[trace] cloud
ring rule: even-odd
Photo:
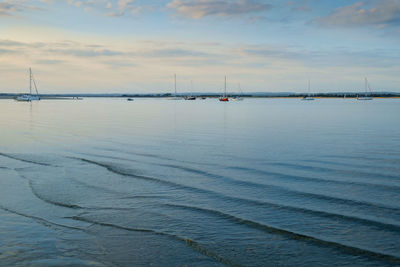
[[[15,51],[10,49],[6,49],[0,48],[0,55],[7,54],[12,54],[17,52]]]
[[[299,53],[288,47],[283,47],[281,46],[279,47],[263,45],[246,45],[248,46],[243,46],[239,49],[237,50],[238,54],[242,55],[243,56],[250,56],[266,58],[271,58],[290,59],[294,59],[303,53]]]
[[[90,11],[95,10],[103,13],[107,16],[114,17],[120,17],[122,16],[136,14],[144,10],[151,10],[154,8],[150,5],[140,5],[135,3],[135,0],[68,0],[68,3],[76,7],[84,9],[86,11]]]
[[[285,6],[290,8],[292,11],[297,12],[310,12],[311,10],[308,1],[300,1],[294,2],[296,1],[290,1],[286,2]]]
[[[2,47],[7,46],[7,47],[9,46],[13,47],[18,46],[23,46],[26,44],[21,42],[10,40],[1,40],[0,38],[0,46],[4,46]]]
[[[49,59],[47,60],[39,60],[35,61],[36,64],[47,65],[61,64],[65,62],[64,60],[57,60]]]
[[[0,0],[0,17],[3,16],[12,16],[16,13],[21,12],[27,10],[38,10],[38,8],[31,5],[28,5],[24,3],[27,1],[11,0]]]
[[[353,49],[345,47],[337,47],[329,49],[322,49],[312,50],[294,46],[281,46],[259,45],[248,45],[239,47],[235,53],[243,58],[252,58],[252,62],[274,62],[278,61],[283,62],[295,62],[304,66],[310,67],[327,68],[327,65],[335,67],[341,67],[348,66],[360,68],[378,67],[385,68],[395,67],[400,59],[400,53],[395,49]]]
[[[184,57],[204,57],[211,56],[207,53],[201,52],[193,50],[185,49],[169,48],[165,48],[167,49],[160,49],[152,50],[149,52],[144,54],[146,55],[154,57],[173,57],[177,58]]]
[[[270,5],[265,3],[254,0],[188,0],[174,0],[167,5],[168,8],[173,9],[181,16],[190,18],[195,19],[199,19],[203,17],[210,16],[234,16],[245,15],[253,13],[257,13],[268,10],[270,7]]]
[[[264,84],[268,76],[268,86],[279,88],[291,88],[310,73],[321,74],[323,83],[329,86],[339,76],[348,81],[370,73],[382,73],[382,81],[398,78],[394,72],[399,70],[398,63],[400,59],[399,51],[395,48],[367,49],[343,47],[336,47],[312,50],[307,47],[292,45],[250,44],[234,44],[158,41],[147,40],[124,43],[115,42],[109,43],[102,40],[91,40],[91,42],[61,40],[50,42],[27,42],[12,39],[0,40],[0,57],[7,69],[0,75],[17,77],[14,80],[7,79],[7,86],[16,90],[25,84],[18,74],[27,66],[31,66],[41,74],[42,92],[62,91],[69,88],[85,91],[92,89],[97,92],[114,88],[128,88],[133,84],[140,84],[152,91],[157,90],[169,91],[170,73],[178,73],[182,82],[188,84],[191,79],[200,81],[205,90],[214,90],[215,86],[224,74],[251,87],[262,89],[260,84]]]
[[[400,26],[400,0],[376,0],[371,2],[357,2],[353,4],[335,9],[332,13],[327,16],[317,18],[315,22],[320,25],[325,26],[341,27],[358,26],[373,26],[377,27],[394,26]]]
[[[0,39],[0,47],[26,47],[24,48],[28,47],[37,48],[45,46],[45,44],[41,42],[38,42],[26,43],[10,40],[8,40]]]
[[[105,57],[119,56],[124,54],[123,52],[106,49],[94,49],[86,48],[88,49],[83,48],[80,48],[76,49],[52,49],[48,50],[48,52],[58,54],[69,55],[79,57],[96,57],[107,56]]]
[[[124,15],[126,11],[130,11],[133,13],[135,8],[134,5],[134,0],[118,0],[116,4],[116,10],[110,13],[107,14],[110,16],[122,16]],[[112,5],[111,1],[107,3],[107,8],[110,9],[111,9]]]

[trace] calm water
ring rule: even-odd
[[[313,101],[301,101],[297,99],[249,99],[239,102],[220,103],[214,99],[190,101],[170,101],[162,99],[138,99],[132,102],[120,99],[87,99],[80,101],[48,100],[31,103],[19,103],[12,100],[0,100],[0,265],[19,265],[170,266],[313,266],[336,265],[389,266],[400,265],[400,99],[357,101],[353,99],[325,99]]]

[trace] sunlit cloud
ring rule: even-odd
[[[174,72],[178,74],[180,83],[190,86],[190,80],[194,80],[203,91],[213,91],[221,85],[221,77],[227,75],[232,83],[242,82],[248,91],[293,91],[300,81],[311,77],[315,85],[320,81],[322,91],[335,86],[346,88],[357,83],[366,75],[398,92],[400,51],[397,46],[399,36],[399,0],[369,0],[365,2],[350,0],[343,7],[341,2],[332,1],[328,4],[315,0],[284,1],[272,0],[190,0],[56,0],[0,0],[0,62],[0,79],[6,91],[17,92],[26,85],[26,69],[31,66],[39,79],[42,92],[100,92],[131,91],[140,92],[169,91]],[[73,18],[66,23],[62,19]],[[383,32],[379,27],[387,29]]]
[[[151,5],[136,4],[136,0],[68,0],[68,3],[78,8],[82,8],[86,11],[96,10],[102,13],[107,16],[114,17],[119,17],[127,15],[131,15],[139,13],[144,10],[153,10]]]
[[[354,51],[350,49],[322,49],[311,50],[295,46],[280,46],[265,44],[253,45],[249,44],[225,45],[218,43],[173,42],[144,40],[122,45],[105,44],[94,39],[92,43],[78,41],[26,42],[15,40],[0,40],[0,60],[9,67],[0,74],[7,78],[10,88],[17,92],[24,84],[23,76],[27,67],[33,67],[39,78],[42,92],[67,92],[76,90],[88,92],[133,91],[139,92],[170,91],[173,73],[179,73],[180,84],[188,85],[193,78],[203,91],[215,91],[220,85],[221,77],[228,75],[232,83],[242,82],[250,90],[256,91],[266,89],[274,91],[288,91],[296,89],[296,80],[301,80],[313,73],[319,77],[314,77],[315,82],[323,78],[328,85],[334,82],[334,77],[339,75],[344,84],[355,77],[363,77],[364,73],[373,72],[387,78],[384,70],[389,68],[393,71],[400,71],[397,63],[400,59],[399,53],[394,50]],[[360,82],[355,78],[355,83]]]
[[[377,27],[396,26],[400,26],[400,0],[379,0],[377,1],[359,2],[349,5],[337,8],[330,14],[328,16],[320,17],[315,20],[318,25],[339,27],[358,26],[373,26]]]
[[[270,5],[264,2],[253,0],[235,0],[231,1],[227,0],[174,0],[168,4],[167,7],[174,10],[178,14],[184,17],[190,18],[197,19],[208,16],[234,16],[245,15],[262,12],[268,10],[270,7]]]
[[[39,10],[39,8],[33,5],[29,4],[29,1],[23,0],[1,0],[0,3],[0,17],[3,16],[13,16],[24,11],[29,10]]]

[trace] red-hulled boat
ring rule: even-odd
[[[226,75],[225,77],[225,81],[224,92],[223,97],[222,95],[219,99],[219,101],[228,102],[229,100],[229,99],[226,94]]]

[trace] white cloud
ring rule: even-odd
[[[174,0],[168,4],[167,3],[167,7],[176,11],[180,15],[190,18],[197,19],[208,16],[232,16],[245,15],[253,13],[257,13],[265,11],[270,8],[269,4],[262,2],[254,0]]]
[[[107,16],[113,17],[117,17],[126,16],[138,13],[145,10],[153,10],[152,6],[148,5],[140,5],[135,3],[135,0],[68,0],[68,3],[77,7],[82,8],[86,11],[96,10],[103,13]]]
[[[27,10],[38,10],[40,9],[32,5],[30,5],[26,3],[28,1],[18,0],[0,0],[0,17],[3,16],[13,16],[17,13]]]
[[[357,2],[353,4],[338,8],[329,15],[324,17],[320,17],[316,19],[317,23],[324,26],[334,26],[338,27],[357,26],[370,26],[383,27],[391,25],[392,26],[400,26],[400,0],[376,0],[372,1],[372,5],[367,2]]]
[[[197,80],[205,90],[214,91],[224,75],[228,75],[231,81],[239,81],[256,90],[265,90],[264,86],[271,86],[270,90],[292,90],[299,80],[303,79],[310,73],[316,73],[315,81],[321,74],[321,84],[327,87],[340,75],[343,85],[357,77],[355,84],[359,83],[357,79],[368,73],[382,73],[382,82],[399,79],[393,73],[399,70],[398,63],[400,56],[397,50],[390,49],[357,51],[346,48],[327,50],[307,50],[302,47],[278,45],[273,46],[266,44],[253,45],[247,44],[239,45],[215,43],[200,43],[157,41],[135,41],[127,43],[108,43],[103,40],[77,41],[58,40],[43,42],[32,42],[10,39],[0,41],[0,59],[8,68],[0,76],[15,76],[14,83],[5,78],[7,88],[13,88],[17,91],[24,86],[24,80],[19,76],[27,66],[32,66],[38,73],[42,73],[41,83],[42,92],[65,92],[68,88],[89,93],[92,88],[94,92],[109,91],[118,88],[127,88],[133,84],[141,84],[150,92],[160,90],[168,93],[172,73],[178,73],[182,82],[189,84],[191,79]]]

